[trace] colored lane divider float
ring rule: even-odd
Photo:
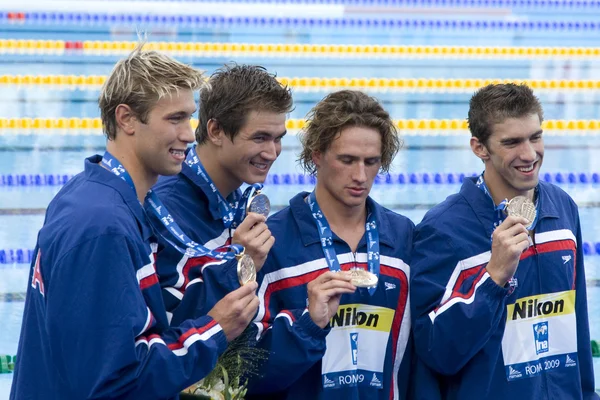
[[[398,173],[377,175],[374,181],[375,185],[432,185],[461,184],[466,177],[477,177],[480,173],[451,173],[424,172],[422,173]],[[28,187],[61,186],[67,183],[73,176],[69,174],[0,174],[0,187]],[[600,172],[594,172],[559,172],[551,173],[540,173],[540,179],[546,182],[562,185],[585,185],[590,184],[595,185],[600,184]],[[285,173],[281,174],[268,174],[265,184],[270,185],[313,185],[317,182],[315,176],[293,173]]]
[[[207,42],[147,42],[144,48],[179,56],[227,57],[256,56],[260,57],[357,58],[371,59],[376,58],[419,59],[431,58],[436,59],[547,59],[587,59],[600,57],[600,47],[520,47],[498,46],[438,46],[416,45],[376,45],[330,44],[266,43],[229,43]],[[65,55],[69,54],[89,56],[126,55],[136,47],[139,42],[133,41],[76,41],[21,39],[0,39],[0,54],[43,55]]]
[[[134,13],[52,12],[24,12],[16,10],[9,12],[0,12],[0,23],[25,24],[80,25],[111,25],[120,24],[133,25],[138,24],[161,25],[201,28],[243,27],[262,28],[349,29],[361,29],[408,30],[420,29],[429,30],[492,31],[553,32],[574,33],[600,31],[600,22],[593,20],[586,21],[578,20],[548,20],[460,19],[441,19],[431,18],[427,19],[411,18],[318,17],[292,16],[243,16],[213,15],[169,15]]]
[[[0,118],[0,135],[54,135],[58,134],[73,135],[102,135],[102,123],[100,118]],[[397,119],[393,121],[402,135],[415,136],[445,135],[468,134],[468,123],[466,119]],[[558,136],[571,135],[597,135],[600,131],[600,120],[546,120],[541,124],[546,134]],[[287,119],[286,124],[286,129],[293,132],[303,129],[306,123],[305,119]],[[191,125],[194,130],[198,123],[198,119],[191,119]]]
[[[573,90],[600,90],[600,80],[541,80],[527,79],[523,80],[507,79],[439,79],[417,78],[344,78],[304,77],[277,77],[278,81],[290,87],[296,91],[325,91],[330,90],[353,89],[373,91],[432,92],[458,92],[463,91],[469,93],[477,89],[490,84],[508,83],[525,84],[536,90],[568,91]],[[99,90],[104,83],[107,77],[102,75],[0,75],[0,85],[7,86],[33,86],[47,88],[67,90]]]
[[[570,10],[600,8],[600,1],[589,1],[541,0],[226,0],[225,3],[240,4],[328,4],[358,6],[417,7],[447,7],[478,8],[482,7],[489,8],[514,8],[518,7],[523,8],[566,8]],[[167,0],[170,2],[199,2],[203,0]]]

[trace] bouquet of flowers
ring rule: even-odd
[[[251,376],[257,376],[260,363],[268,358],[268,350],[255,347],[255,343],[247,331],[230,343],[227,349],[218,360],[215,368],[204,378],[184,391],[181,396],[182,400],[186,398],[185,394],[190,394],[197,397],[187,397],[189,398],[217,400],[243,400],[247,390],[247,378]]]

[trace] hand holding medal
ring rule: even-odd
[[[523,196],[517,196],[509,201],[504,201],[505,207],[503,212],[508,216],[494,231],[492,235],[492,247],[490,260],[486,268],[492,279],[500,286],[505,286],[508,281],[514,277],[522,253],[530,247],[530,239],[528,229],[532,229],[535,225],[537,214],[535,204],[530,200]]]
[[[267,196],[257,189],[245,205],[246,215],[244,219],[237,227],[233,235],[232,243],[242,245],[245,249],[244,253],[237,256],[238,260],[238,280],[242,286],[250,280],[256,280],[256,274],[262,267],[270,249],[274,243],[274,239],[265,222],[270,212],[270,202]]]

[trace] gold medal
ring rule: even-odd
[[[516,196],[508,202],[504,211],[508,216],[513,216],[522,217],[528,221],[527,227],[531,226],[536,219],[537,211],[534,203],[525,196]]]
[[[236,255],[237,263],[237,273],[239,282],[242,286],[247,283],[252,281],[256,281],[256,268],[253,259],[243,251],[241,254]]]
[[[260,214],[268,218],[270,211],[270,202],[268,197],[259,190],[257,190],[248,201],[247,210],[246,208],[247,213],[252,212]]]
[[[350,283],[357,287],[361,287],[365,288],[377,286],[378,280],[377,275],[363,269],[354,268],[344,272],[350,275],[351,279]]]

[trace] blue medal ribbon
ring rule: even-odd
[[[211,189],[218,199],[218,204],[222,219],[226,228],[230,227],[235,228],[242,222],[246,214],[246,206],[251,193],[258,190],[262,189],[263,185],[259,183],[251,184],[245,191],[241,198],[235,190],[226,200],[221,194],[208,174],[202,164],[195,150],[195,145],[188,152],[185,162],[187,165],[196,171],[195,178],[200,178],[209,185]]]
[[[478,178],[476,182],[476,186],[482,190],[490,199],[494,205],[494,209],[496,214],[494,223],[493,230],[497,227],[506,219],[506,215],[504,212],[507,206],[509,201],[506,199],[503,200],[496,206],[486,184],[482,173]],[[535,228],[537,221],[539,212],[536,212],[536,216],[534,220],[526,229],[531,230]],[[537,209],[537,200],[535,205]]]
[[[490,199],[494,205],[496,216],[492,233],[493,235],[493,230],[503,222],[506,217],[504,211],[508,203],[507,198],[500,202],[500,204],[496,206],[486,184],[482,173],[479,177],[475,185],[480,188]],[[508,283],[509,287],[508,291],[508,295],[511,295],[518,286],[517,277],[516,279],[514,276],[509,279]],[[535,228],[538,218],[539,212],[536,212],[536,216],[533,222],[525,229],[531,230]],[[537,200],[535,205],[537,210]],[[490,241],[492,241],[492,236],[490,236]]]
[[[150,209],[157,218],[162,224],[173,236],[180,245],[178,245],[168,238],[161,234],[159,230],[154,229],[161,237],[181,253],[189,257],[198,257],[207,256],[221,260],[229,260],[242,253],[244,249],[241,245],[234,244],[226,247],[231,251],[224,252],[211,250],[193,241],[184,233],[155,193],[150,189],[145,198],[145,203],[150,205]],[[136,193],[135,185],[130,175],[116,158],[106,151],[102,159],[102,164],[114,174],[124,180],[132,189]]]
[[[337,255],[333,246],[333,235],[329,225],[317,202],[314,190],[308,197],[308,203],[313,217],[316,223],[321,241],[321,245],[330,270],[336,272],[341,270]],[[380,266],[379,253],[379,238],[377,224],[375,220],[374,213],[369,212],[365,226],[367,237],[367,260],[369,271],[379,277]],[[375,293],[377,287],[371,287],[367,290],[371,296]]]

